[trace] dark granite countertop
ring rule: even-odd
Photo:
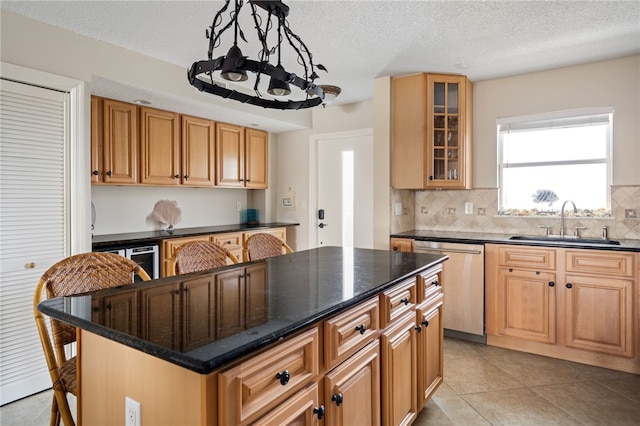
[[[507,244],[537,246],[576,248],[586,248],[602,250],[640,252],[640,240],[618,240],[621,244],[617,245],[606,244],[595,242],[591,243],[583,240],[568,237],[563,241],[559,242],[553,241],[525,240],[510,240],[511,235],[492,233],[459,232],[449,231],[436,231],[412,230],[410,231],[393,234],[389,237],[396,238],[406,238],[421,241],[448,242],[453,243],[476,244]],[[536,238],[541,236],[530,236]]]
[[[284,338],[379,293],[401,281],[446,260],[448,256],[336,247],[323,247],[271,258],[264,261],[233,265],[209,271],[159,279],[83,295],[51,299],[41,303],[38,308],[43,313],[59,320],[202,374],[207,374]],[[254,300],[253,308],[247,308],[245,327],[225,337],[217,336],[188,350],[182,350],[186,337],[182,332],[185,319],[184,313],[177,316],[171,307],[165,311],[164,306],[185,306],[185,302],[154,305],[152,295],[165,291],[170,298],[179,289],[191,285],[221,286],[223,274],[244,274],[246,268],[251,274],[249,280],[239,279],[224,282],[240,282],[240,288],[247,292],[244,300]],[[138,317],[132,321],[111,316],[111,324],[122,324],[126,330],[105,324],[107,315],[101,312],[105,299],[114,296],[135,298],[139,307]],[[201,314],[204,306],[208,318],[200,317],[198,324],[213,323],[228,313],[219,301],[213,303],[205,298],[192,297],[188,302],[198,304],[195,308]],[[267,277],[265,285],[259,285],[255,276]],[[154,319],[143,327],[143,318]],[[187,298],[183,292],[175,297]],[[224,334],[228,330],[220,330],[216,334]],[[144,339],[143,333],[153,336]],[[216,287],[217,292],[226,290]]]
[[[166,239],[210,234],[247,231],[261,229],[296,226],[300,223],[278,222],[262,223],[253,225],[245,224],[240,224],[224,225],[204,227],[182,228],[174,229],[171,233],[165,230],[128,233],[112,234],[96,235],[92,237],[92,248],[109,247],[121,245],[158,243],[162,240]]]

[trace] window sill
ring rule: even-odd
[[[544,218],[548,217],[553,218],[560,218],[560,211],[529,209],[507,209],[499,212],[495,217],[507,217],[530,218]],[[572,219],[612,219],[611,211],[603,209],[599,209],[597,210],[580,210],[576,213],[565,211],[565,217]]]

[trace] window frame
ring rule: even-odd
[[[505,168],[590,164],[606,164],[606,207],[607,214],[611,215],[611,196],[613,148],[613,121],[614,109],[610,106],[605,107],[596,107],[557,111],[535,114],[498,118],[496,122],[497,153],[498,215],[509,215],[504,213],[504,172]],[[571,160],[539,162],[511,163],[504,163],[504,142],[503,135],[513,130],[519,131],[548,129],[595,124],[606,124],[607,125],[605,150],[606,156],[605,160],[599,159]],[[527,210],[523,208],[511,208],[507,210]]]

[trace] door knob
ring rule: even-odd
[[[325,227],[329,225],[327,224],[321,223],[317,226],[319,226],[319,228],[323,229]]]

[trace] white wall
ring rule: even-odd
[[[168,199],[176,202],[182,213],[182,220],[174,228],[184,228],[220,225],[239,223],[240,215],[236,209],[236,203],[240,202],[243,210],[247,208],[247,190],[237,189],[207,188],[182,188],[127,186],[100,186],[92,185],[92,199],[96,207],[97,218],[93,234],[97,235],[132,232],[137,232],[161,229],[165,227],[147,219],[152,212],[157,201]]]
[[[496,118],[588,107],[614,106],[613,149],[613,185],[640,185],[640,56],[625,58],[529,74],[474,83],[473,152],[473,188],[497,188],[497,161]]]
[[[311,231],[309,221],[310,192],[309,165],[312,159],[311,144],[311,137],[324,134],[374,128],[373,100],[359,103],[314,109],[312,113],[313,121],[313,128],[309,130],[281,133],[277,135],[275,154],[277,161],[277,170],[275,199],[280,200],[290,189],[295,192],[296,202],[296,209],[286,209],[279,203],[274,203],[276,207],[276,217],[278,221],[299,222],[300,225],[297,230],[297,239],[294,243],[297,250],[309,248],[309,235]],[[388,179],[385,187],[388,191]]]

